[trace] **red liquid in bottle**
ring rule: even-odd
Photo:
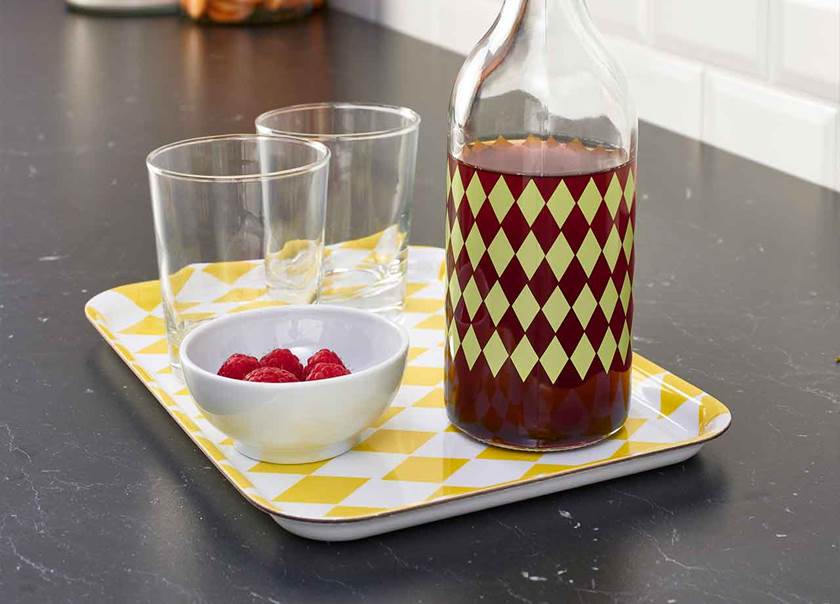
[[[630,396],[633,252],[635,209],[635,160],[621,150],[573,141],[542,140],[532,137],[518,141],[476,142],[465,147],[461,158],[448,157],[449,183],[447,199],[447,274],[445,376],[445,399],[450,420],[460,429],[479,440],[511,448],[545,450],[573,448],[596,442],[618,431],[626,419]]]

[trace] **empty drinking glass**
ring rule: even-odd
[[[206,137],[177,142],[155,150],[147,156],[164,314],[171,363],[178,368],[178,348],[185,334],[198,323],[227,313],[280,304],[313,302],[318,292],[321,272],[329,150],[320,143],[293,138],[247,134]]]
[[[291,135],[321,142],[331,149],[324,271],[319,298],[320,302],[358,307],[391,316],[398,315],[404,304],[410,205],[413,194],[419,115],[410,109],[376,104],[320,103],[281,108],[260,115],[256,121],[257,131],[263,134]]]

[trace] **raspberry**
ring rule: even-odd
[[[272,383],[287,383],[300,381],[295,375],[288,371],[274,367],[260,367],[250,372],[245,378],[245,381],[253,382]]]
[[[311,368],[308,373],[305,381],[314,381],[332,378],[350,374],[350,371],[342,365],[335,363],[319,363]]]
[[[259,362],[261,367],[274,367],[288,371],[300,379],[304,376],[303,366],[297,356],[288,349],[280,348],[276,348],[261,358]]]
[[[245,378],[247,374],[260,366],[259,362],[255,357],[242,354],[231,354],[225,361],[218,370],[217,375],[233,379],[241,380]]]
[[[323,363],[336,364],[342,367],[345,367],[344,363],[336,353],[326,348],[318,351],[309,357],[303,375],[308,376],[310,371],[317,365]]]

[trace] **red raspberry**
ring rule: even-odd
[[[332,378],[350,374],[350,371],[342,365],[335,363],[319,363],[311,368],[307,376],[305,381],[314,381]]]
[[[255,357],[237,353],[228,357],[218,370],[217,375],[233,379],[241,380],[245,378],[247,374],[260,366],[259,362]]]
[[[250,372],[245,378],[245,381],[253,382],[272,383],[288,383],[301,381],[295,375],[288,371],[274,367],[260,367]]]
[[[309,357],[303,374],[307,377],[309,373],[316,365],[324,363],[336,364],[342,367],[345,367],[344,363],[336,353],[326,348],[318,351]]]
[[[261,358],[259,362],[261,367],[274,367],[285,370],[293,374],[299,379],[303,378],[304,374],[303,366],[297,356],[288,349],[280,348],[276,348]]]

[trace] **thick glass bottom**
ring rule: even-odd
[[[488,445],[511,450],[529,452],[557,452],[578,449],[593,445],[608,439],[620,431],[625,422],[616,427],[611,433],[603,435],[593,435],[572,439],[554,440],[523,439],[519,442],[512,443],[495,439],[488,439],[474,433],[467,427],[452,423],[460,431],[473,439]],[[485,430],[479,430],[481,434]]]

